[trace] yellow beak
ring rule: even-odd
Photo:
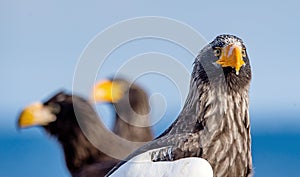
[[[242,51],[241,47],[236,45],[229,45],[225,47],[222,50],[220,58],[216,63],[221,65],[223,67],[230,67],[235,68],[237,76],[239,73],[240,69],[245,63],[243,60]]]
[[[122,97],[124,93],[123,94],[123,90],[120,84],[108,80],[104,80],[102,81],[101,81],[96,84],[95,84],[92,95],[92,100],[96,101],[97,102],[104,102],[115,103],[119,101]]]
[[[38,102],[33,104],[32,104],[25,108],[20,115],[18,121],[18,126],[22,128],[29,127],[37,125],[47,125],[47,124],[56,120],[56,116],[51,113],[49,109],[45,108],[43,104]]]

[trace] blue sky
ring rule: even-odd
[[[10,127],[14,127],[16,117],[21,108],[33,101],[45,98],[60,88],[71,90],[75,68],[81,54],[90,41],[98,34],[109,26],[126,19],[144,16],[161,16],[175,19],[191,26],[201,34],[209,41],[219,34],[226,33],[234,34],[242,38],[246,44],[250,57],[253,70],[253,78],[251,88],[251,110],[253,122],[269,122],[270,119],[273,124],[291,124],[299,123],[300,107],[299,57],[298,53],[299,49],[300,13],[298,9],[300,3],[296,1],[286,1],[282,4],[278,1],[253,1],[249,2],[233,1],[210,1],[200,2],[196,1],[176,3],[172,1],[149,1],[145,2],[139,1],[131,1],[123,2],[111,1],[103,3],[98,1],[81,2],[65,1],[40,1],[36,0],[22,1],[0,1],[0,21],[1,25],[0,32],[0,64],[1,68],[0,75],[1,84],[0,101],[1,111],[0,124]],[[134,41],[122,47],[110,56],[110,61],[107,68],[120,64],[116,58],[130,58],[140,53],[154,51],[169,54],[177,58],[185,58],[181,61],[191,72],[193,56],[171,43],[156,40],[145,40],[143,41]],[[158,91],[170,95],[165,97],[175,99],[169,100],[173,109],[178,110],[176,96],[176,90],[168,92],[164,91],[173,85],[160,77],[154,82]],[[109,70],[102,76],[110,76],[114,70]],[[148,87],[146,82],[140,82]],[[147,88],[151,92],[152,88]]]

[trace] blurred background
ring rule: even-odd
[[[278,1],[253,1],[249,2],[233,1],[217,2],[213,1],[199,2],[194,1],[177,3],[173,1],[154,1],[150,2],[136,1],[121,2],[111,1],[103,3],[98,1],[81,2],[65,1],[13,0],[9,1],[0,1],[0,79],[1,83],[0,106],[0,177],[16,177],[23,176],[38,177],[69,176],[64,163],[63,153],[56,140],[46,135],[41,128],[34,128],[18,131],[16,127],[16,119],[22,108],[33,101],[46,99],[59,89],[65,89],[71,93],[74,74],[80,56],[85,48],[94,37],[108,27],[118,22],[131,18],[143,16],[159,16],[171,18],[189,25],[201,34],[208,42],[214,39],[219,34],[228,33],[236,35],[243,39],[247,47],[252,66],[253,76],[250,93],[251,104],[250,109],[252,132],[252,143],[254,168],[256,177],[269,176],[278,177],[285,176],[294,177],[299,176],[300,158],[300,92],[299,71],[300,59],[298,55],[300,23],[299,2],[286,0],[283,4]],[[97,78],[110,77],[128,59],[145,52],[160,52],[170,55],[184,65],[191,72],[194,56],[179,46],[167,41],[152,39],[144,39],[129,42],[115,50],[108,58]],[[159,135],[176,117],[180,111],[182,102],[176,86],[168,79],[159,75],[149,74],[137,80],[137,83],[145,88],[149,95],[156,93],[163,95],[166,102],[166,111],[161,121],[154,125],[155,134]],[[97,110],[104,113],[104,121],[110,128],[112,111],[108,105],[97,106]],[[151,103],[155,114],[155,98]]]

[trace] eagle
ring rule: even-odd
[[[136,84],[132,84],[126,79],[119,77],[112,79],[105,79],[98,82],[94,87],[92,100],[99,103],[110,103],[113,105],[115,112],[115,117],[116,117],[113,129],[113,132],[119,135],[120,137],[125,138],[130,141],[140,141],[145,142],[153,140],[154,136],[150,124],[151,124],[149,100],[147,94],[142,87]]]
[[[144,154],[144,161],[151,161],[152,166],[156,163],[168,162],[171,163],[188,158],[197,157],[207,160],[211,166],[215,177],[248,177],[253,175],[251,148],[250,120],[249,115],[249,90],[251,78],[251,69],[249,59],[244,42],[239,38],[233,35],[223,34],[218,36],[201,50],[194,62],[193,70],[191,76],[189,93],[182,110],[177,119],[173,122],[169,128],[154,140],[146,144],[131,154],[112,169],[106,176],[116,176],[120,173],[124,176],[136,176],[144,170],[148,170],[149,177],[154,169],[140,167],[140,171],[136,170],[135,174],[127,174],[131,169],[136,167],[135,163],[128,164],[134,159]],[[161,169],[166,171],[170,170],[169,168]],[[118,171],[124,171],[123,174]],[[200,173],[200,166],[198,169]]]
[[[22,128],[36,126],[40,126],[44,128],[46,132],[56,138],[63,148],[66,165],[70,173],[74,177],[99,177],[103,176],[113,167],[119,162],[119,160],[106,154],[99,149],[91,142],[83,131],[82,128],[88,129],[89,131],[100,132],[106,129],[99,119],[100,119],[91,104],[81,96],[69,94],[63,91],[60,91],[43,103],[39,102],[34,103],[26,107],[21,113],[18,119],[18,126]],[[147,127],[136,131],[130,130],[136,128],[127,122],[121,120],[117,115],[114,132],[117,135],[132,141],[143,142],[149,141],[154,138],[151,128]],[[121,95],[118,100],[122,100],[126,93],[132,92],[130,102],[136,111],[147,114],[146,113],[149,108],[148,98],[145,92],[140,87],[133,85],[132,88],[128,87],[117,87],[118,91]],[[126,104],[125,107],[121,102],[114,100],[117,105],[126,113]],[[127,117],[131,114],[125,114],[125,118],[129,120],[135,118]],[[143,121],[149,122],[148,116],[144,116]],[[97,141],[101,144],[102,139],[98,138]],[[96,136],[91,138],[97,138]],[[110,92],[104,93],[109,94]]]

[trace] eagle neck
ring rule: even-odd
[[[249,105],[248,88],[240,89],[238,91],[226,86],[225,82],[215,85],[203,84],[198,88],[199,92],[197,119],[202,128],[199,132],[201,138],[200,143],[203,148],[203,152],[202,156],[209,161],[215,171],[218,171],[217,176],[250,176],[252,168],[251,147],[250,122],[248,109]]]

